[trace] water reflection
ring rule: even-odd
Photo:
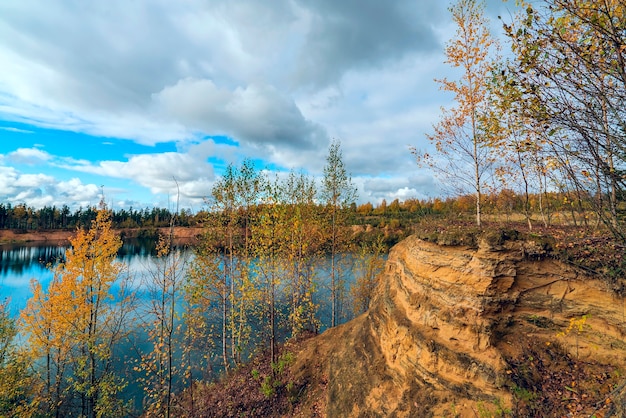
[[[16,314],[26,306],[26,302],[32,294],[30,282],[34,279],[41,283],[44,287],[49,283],[53,276],[51,268],[57,263],[64,260],[65,251],[69,248],[66,240],[54,243],[38,244],[33,243],[0,245],[0,301],[10,299],[10,308],[12,313]],[[155,242],[151,239],[127,239],[118,253],[118,260],[128,266],[128,270],[134,275],[140,275],[150,268],[152,259],[155,254]],[[177,244],[177,251],[190,251],[186,243],[181,242]]]
[[[22,275],[27,271],[32,270],[34,266],[41,266],[44,268],[48,265],[55,263],[64,256],[66,246],[59,243],[58,245],[46,245],[42,246],[30,245],[15,246],[15,245],[0,246],[0,278],[9,275]]]
[[[126,266],[123,274],[129,274],[132,280],[131,290],[136,291],[136,307],[127,317],[125,324],[130,331],[128,338],[114,351],[114,369],[131,383],[119,394],[122,399],[132,401],[139,412],[142,408],[142,402],[145,395],[138,379],[145,377],[134,368],[143,353],[149,352],[154,348],[148,337],[148,330],[152,327],[156,315],[152,301],[161,296],[157,293],[151,292],[156,288],[148,282],[155,273],[155,241],[149,240],[125,240],[117,259]],[[46,245],[0,246],[0,298],[10,298],[11,313],[15,316],[25,307],[28,300],[32,295],[30,284],[31,278],[39,281],[46,288],[53,276],[51,267],[64,257],[67,245]],[[193,365],[189,370],[194,379],[207,379],[216,377],[221,372],[222,362],[220,357],[222,340],[218,332],[200,341],[193,351],[184,353]],[[315,261],[314,280],[319,281],[311,300],[317,307],[317,318],[320,322],[322,331],[329,325],[331,316],[330,291],[328,284],[330,260],[323,257]],[[249,345],[240,349],[245,358],[249,349],[261,346],[267,337],[263,330],[263,319],[251,314],[258,311],[258,307],[249,306],[248,326],[251,334]],[[276,299],[277,317],[284,319],[279,322],[277,333],[281,340],[289,336],[290,330],[285,319],[289,316],[290,302],[284,295]],[[193,251],[184,243],[178,243],[175,249],[176,259],[181,261],[181,272],[193,258]],[[221,321],[221,312],[218,306],[214,305],[201,314],[211,328],[219,328]],[[342,263],[343,278],[348,288],[353,279],[351,266],[355,259],[347,254]],[[182,358],[182,336],[188,335],[183,325],[177,337],[174,356],[177,362]],[[350,319],[349,304],[341,307],[345,314],[338,319],[340,323]],[[112,294],[116,295],[120,285],[120,280],[111,287]],[[177,303],[176,308],[181,315],[184,304]]]

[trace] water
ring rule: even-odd
[[[135,383],[141,375],[132,368],[138,358],[136,352],[150,352],[152,345],[148,340],[147,331],[151,321],[151,296],[145,281],[154,271],[154,254],[155,244],[153,240],[126,240],[118,255],[118,261],[124,264],[129,275],[135,278],[133,289],[137,291],[138,303],[137,310],[129,317],[134,320],[129,326],[132,330],[128,340],[121,341],[115,352],[115,369],[128,378],[131,383],[120,395],[124,400],[132,400],[137,411],[141,410],[144,395],[142,387]],[[43,245],[26,244],[0,246],[0,300],[8,300],[10,313],[15,317],[26,306],[28,299],[32,296],[31,281],[36,279],[45,288],[53,277],[52,266],[63,259],[67,246],[63,243],[51,243]],[[330,321],[330,292],[327,281],[329,274],[329,259],[322,259],[317,266],[317,279],[321,281],[314,296],[314,301],[318,306],[317,316],[321,323],[321,330],[325,329]],[[208,341],[215,351],[208,362],[199,360],[197,366],[193,368],[194,376],[199,377],[209,373],[206,377],[215,377],[222,365],[218,355],[220,342],[219,336],[215,336],[215,341]],[[187,246],[181,245],[176,248],[180,259],[191,260],[193,256],[193,250]],[[257,346],[253,342],[260,342],[259,324],[252,323],[251,347]],[[350,268],[346,267],[344,278],[348,287],[354,278],[350,272]],[[346,259],[349,265],[355,259],[349,255]],[[178,362],[180,359],[181,353],[177,350],[175,355]],[[277,307],[284,312],[287,305]],[[347,314],[340,322],[350,319]],[[214,319],[219,325],[219,317]],[[115,292],[115,284],[111,290]]]
[[[31,281],[36,280],[45,288],[53,277],[52,266],[63,258],[68,245],[64,242],[55,243],[37,244],[33,243],[0,245],[0,301],[9,300],[9,309],[12,315],[17,316],[32,295]],[[128,274],[135,278],[134,282],[140,291],[143,276],[154,270],[155,241],[150,239],[126,239],[119,252],[117,260],[126,266]],[[329,290],[326,280],[329,275],[327,260],[319,263],[317,267],[317,279],[321,281],[314,298],[319,306],[318,317],[322,323],[322,328],[330,321]],[[183,258],[190,260],[193,256],[193,250],[185,243],[180,243],[176,250],[181,252]],[[354,279],[349,268],[344,270],[344,278],[348,287]]]
[[[53,277],[52,267],[63,258],[68,245],[64,242],[40,244],[33,243],[0,245],[0,301],[8,300],[11,314],[16,315],[25,307],[28,300],[32,295],[31,280],[37,280],[45,288]],[[117,261],[124,263],[132,275],[139,277],[147,271],[152,264],[155,245],[153,240],[132,239],[125,241],[118,254]],[[191,256],[192,250],[187,247],[182,246],[178,249]]]
[[[50,244],[39,246],[25,244],[21,246],[11,245],[0,246],[0,300],[9,300],[9,309],[12,314],[16,314],[25,306],[27,301],[32,295],[30,282],[34,279],[45,285],[52,279],[53,275],[51,270],[48,266],[54,263],[64,255],[66,246]]]

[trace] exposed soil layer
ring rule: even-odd
[[[443,245],[412,236],[393,247],[370,310],[350,322],[292,347],[293,362],[279,387],[293,389],[276,392],[271,402],[277,409],[263,410],[272,416],[387,417],[479,417],[502,416],[541,417],[625,416],[626,394],[623,381],[626,368],[626,312],[623,299],[607,282],[554,258],[542,240],[529,240],[494,231],[475,237],[468,246],[456,241]],[[215,389],[212,398],[221,392],[238,399],[259,391],[259,383],[245,376]],[[237,410],[241,416],[262,416],[247,408]],[[217,416],[231,416],[218,407],[211,412]],[[225,401],[213,400],[215,406]]]
[[[577,246],[540,235],[522,236],[512,231],[491,230],[485,233],[423,235],[409,237],[392,248],[369,311],[353,320],[307,340],[292,342],[283,349],[290,359],[277,374],[264,354],[218,383],[196,387],[192,405],[189,390],[178,398],[179,416],[386,417],[626,417],[626,308],[623,293],[624,275],[616,274],[612,281],[571,260],[562,260],[561,248],[572,248],[581,257],[594,246],[584,241]],[[614,243],[605,239],[601,248],[608,248]]]
[[[75,234],[74,230],[29,231],[8,230],[0,230],[0,245],[4,244],[29,243],[43,243],[50,242],[62,244],[68,244],[70,238]],[[144,229],[138,228],[122,229],[116,231],[122,236],[128,238],[136,238],[148,234],[153,237],[158,233],[169,234],[169,228]],[[174,227],[174,238],[180,240],[192,240],[202,233],[202,228],[188,227]]]

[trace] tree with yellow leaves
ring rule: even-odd
[[[622,243],[626,241],[626,229],[620,213],[620,196],[626,186],[626,178],[624,168],[626,143],[624,139],[626,88],[626,3],[622,0],[547,0],[540,5],[527,1],[520,1],[523,11],[513,24],[503,26],[511,43],[516,62],[510,68],[522,92],[520,108],[525,110],[524,116],[532,118],[547,134],[551,157],[558,162],[558,168],[564,183],[568,184],[593,207],[598,217]]]
[[[0,417],[21,418],[34,416],[37,410],[37,405],[34,401],[34,395],[39,388],[36,381],[32,377],[28,370],[27,357],[22,355],[21,350],[16,340],[18,333],[15,319],[11,315],[8,308],[8,300],[0,304]]]
[[[123,336],[131,298],[124,283],[120,282],[120,294],[114,297],[112,286],[122,275],[123,265],[115,260],[117,252],[122,245],[120,237],[112,230],[110,212],[102,207],[88,230],[79,230],[70,241],[72,247],[65,253],[65,261],[54,267],[54,277],[46,290],[41,284],[33,280],[33,295],[21,315],[27,338],[27,345],[33,358],[33,364],[43,364],[43,369],[36,370],[44,388],[38,396],[43,409],[54,417],[76,414],[87,417],[124,416],[126,407],[117,397],[127,383],[112,368],[113,350]]]
[[[172,235],[168,236],[160,235],[156,248],[157,254],[153,267],[149,273],[145,284],[149,297],[144,326],[147,331],[148,341],[152,349],[141,356],[137,370],[145,374],[139,379],[143,384],[147,402],[147,416],[164,417],[171,417],[173,397],[176,388],[175,381],[182,382],[186,372],[182,354],[188,347],[184,347],[185,336],[182,322],[179,314],[185,282],[185,273],[188,261],[184,254],[172,247]],[[182,385],[177,388],[182,389]]]
[[[481,207],[486,178],[490,173],[496,158],[493,152],[495,143],[499,140],[490,129],[488,98],[489,92],[488,83],[492,75],[493,65],[498,48],[496,41],[490,34],[484,12],[484,3],[476,0],[459,0],[449,9],[457,28],[456,34],[446,47],[447,64],[461,71],[459,80],[441,79],[436,81],[440,83],[442,90],[453,93],[458,107],[448,109],[442,108],[443,114],[440,121],[434,128],[434,133],[426,136],[435,146],[441,161],[433,155],[412,149],[420,164],[425,164],[450,181],[461,195],[471,191],[475,196],[476,224],[481,226]]]
[[[317,284],[315,263],[320,257],[322,234],[322,220],[315,202],[316,194],[315,181],[302,173],[298,174],[291,172],[281,185],[281,194],[285,209],[287,233],[284,244],[284,250],[286,281],[285,285],[290,304],[289,321],[292,336],[296,336],[304,331],[316,332],[319,328],[319,321],[316,317],[318,305],[312,300]]]
[[[270,352],[270,358],[273,363],[276,359],[277,334],[279,323],[279,312],[278,308],[280,291],[283,286],[285,267],[285,247],[289,230],[286,224],[286,205],[282,204],[278,180],[265,182],[263,201],[259,206],[257,218],[252,228],[253,247],[255,252],[254,271],[257,292],[254,296],[258,300],[257,313],[261,320],[262,333],[266,339]]]
[[[549,214],[545,199],[550,181],[547,167],[553,160],[547,152],[547,136],[543,129],[542,124],[527,115],[527,108],[538,105],[530,100],[521,100],[524,95],[514,70],[510,69],[516,64],[508,62],[497,70],[489,86],[493,93],[490,98],[490,112],[494,115],[491,119],[494,132],[500,132],[503,139],[499,145],[501,156],[503,163],[496,170],[496,175],[502,184],[512,187],[517,184],[523,192],[524,199],[523,210],[528,227],[532,230],[532,216],[531,197],[533,193],[537,196],[540,215],[545,227],[549,222]]]
[[[385,249],[382,235],[380,235],[375,242],[362,244],[359,251],[355,256],[355,267],[353,271],[355,276],[355,280],[352,284],[350,289],[353,302],[353,311],[356,316],[368,310],[374,296],[375,290],[378,285],[379,277],[383,270],[385,261],[384,257]]]
[[[331,143],[324,168],[320,194],[320,198],[325,206],[325,217],[322,228],[324,238],[327,242],[328,251],[330,260],[330,291],[331,315],[330,326],[333,327],[339,324],[344,313],[343,304],[345,300],[345,281],[341,274],[341,256],[346,250],[349,242],[345,233],[345,227],[347,223],[347,208],[357,200],[357,191],[344,164],[340,141],[336,140]]]
[[[215,365],[227,371],[241,362],[243,353],[247,352],[251,336],[251,330],[249,314],[254,304],[253,296],[254,290],[252,263],[254,252],[251,233],[261,186],[264,182],[263,174],[256,170],[251,160],[245,160],[239,168],[229,164],[222,176],[213,186],[209,200],[210,209],[206,214],[202,236],[195,248],[195,255],[189,266],[184,293],[187,312],[185,314],[188,325],[192,327],[192,337],[197,341],[204,336],[206,340],[211,339],[220,353],[221,364]]]

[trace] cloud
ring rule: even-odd
[[[433,177],[427,174],[421,174],[408,177],[399,176],[384,178],[373,178],[357,177],[353,180],[360,192],[360,202],[374,202],[379,203],[384,199],[389,203],[395,199],[402,201],[413,198],[422,199],[427,199],[437,194],[437,186]]]
[[[20,149],[0,157],[0,199],[14,204],[23,203],[36,207],[66,204],[74,209],[80,206],[84,207],[97,204],[101,196],[101,184],[107,185],[107,195],[117,202],[128,202],[137,207],[145,206],[149,201],[136,199],[140,196],[120,199],[121,195],[132,193],[132,187],[117,183],[111,179],[129,180],[138,185],[148,188],[156,200],[150,204],[164,205],[163,196],[175,197],[179,193],[182,207],[198,207],[210,193],[215,176],[213,167],[209,160],[222,161],[233,156],[233,145],[225,144],[217,144],[211,138],[198,142],[185,145],[177,152],[129,155],[126,161],[107,160],[103,161],[91,161],[51,155],[36,148]],[[82,181],[77,175],[69,180],[60,180],[54,176],[42,173],[48,167],[58,170],[101,176],[98,184]],[[30,164],[36,162],[46,162],[44,166],[35,168],[43,171],[39,173],[22,173],[17,168],[1,165],[4,160],[10,163]]]
[[[101,188],[94,184],[83,184],[79,178],[73,178],[68,181],[62,181],[53,187],[55,194],[61,197],[65,200],[74,203],[74,205],[79,202],[79,206],[86,206],[95,204],[101,197]]]
[[[9,153],[6,157],[8,161],[17,164],[24,164],[31,165],[40,164],[48,161],[51,159],[51,155],[46,152],[36,148],[20,148],[15,151]]]
[[[229,146],[216,144],[211,139],[189,146],[185,152],[170,152],[150,154],[133,155],[129,156],[127,161],[105,161],[95,162],[67,160],[57,166],[65,169],[100,175],[105,177],[131,180],[137,184],[149,188],[153,194],[177,195],[179,191],[182,198],[187,201],[197,204],[202,202],[203,198],[210,194],[211,187],[215,177],[213,166],[207,161],[211,156],[228,154]]]
[[[439,108],[452,100],[440,92],[433,80],[450,70],[443,64],[443,45],[454,32],[444,1],[384,0],[278,0],[264,3],[256,0],[191,0],[183,2],[156,0],[85,2],[52,0],[43,7],[34,0],[0,0],[0,120],[82,133],[107,138],[123,138],[147,145],[174,142],[179,152],[128,156],[126,161],[80,161],[26,152],[0,156],[0,163],[37,165],[43,163],[84,173],[104,175],[117,179],[129,179],[157,194],[175,192],[174,177],[180,181],[181,194],[195,201],[206,195],[215,176],[209,156],[238,163],[244,156],[281,168],[302,168],[313,175],[321,174],[330,137],[341,139],[347,168],[358,178],[405,179],[419,172],[408,151],[408,145],[422,146],[425,134],[438,117]],[[227,134],[237,146],[221,148],[213,144],[215,154],[196,156],[185,144],[198,144],[201,138]],[[386,189],[390,196],[422,192],[412,184],[386,181]],[[499,0],[487,0],[489,14],[506,14]],[[384,190],[363,189],[364,196],[379,199]]]
[[[298,4],[310,13],[310,27],[296,67],[296,81],[302,83],[310,83],[319,87],[338,82],[344,74],[350,71],[382,67],[392,61],[400,59],[411,53],[420,52],[428,54],[433,52],[440,46],[436,35],[429,22],[441,20],[441,7],[434,2],[403,0],[384,2],[377,0],[322,0],[311,2],[299,0]]]
[[[99,187],[93,184],[84,184],[79,178],[74,178],[68,181],[61,181],[52,176],[43,174],[25,174],[12,167],[0,166],[0,200],[15,205],[24,203],[28,206],[37,208],[45,206],[58,206],[67,205],[74,209],[80,206],[86,207],[98,201],[100,191]]]
[[[15,178],[13,185],[17,187],[26,188],[37,188],[41,186],[45,186],[54,184],[55,180],[52,176],[47,175],[43,174],[21,174],[19,177]]]
[[[27,134],[31,134],[35,132],[31,130],[27,130],[13,127],[0,127],[0,130],[8,131],[11,132]]]
[[[128,139],[144,145],[153,145],[157,143],[192,139],[197,136],[189,129],[170,120],[164,121],[146,110],[141,112],[119,112],[100,110],[96,112],[89,112],[84,109],[70,110],[61,105],[54,105],[46,107],[27,102],[18,97],[4,94],[0,91],[0,119],[26,124],[42,128],[83,133],[94,136],[103,137]],[[86,86],[84,90],[89,90]]]
[[[211,80],[187,78],[172,86],[168,86],[152,97],[160,111],[172,117],[178,122],[193,129],[209,132],[219,135],[227,135],[252,144],[266,145],[270,144],[298,148],[308,148],[327,143],[326,134],[321,127],[305,119],[293,100],[283,95],[272,86],[261,84],[254,84],[232,90],[217,87]]]
[[[79,7],[73,2],[57,1],[43,9],[32,1],[0,3],[0,39],[10,39],[11,43],[0,41],[0,59],[4,64],[0,79],[0,114],[6,119],[100,135],[134,139],[146,143],[191,138],[194,127],[171,125],[167,114],[162,121],[150,110],[153,95],[188,78],[213,80],[220,88],[233,90],[238,86],[251,86],[256,77],[261,85],[269,85],[284,78],[278,75],[289,52],[276,47],[283,40],[288,39],[295,19],[289,1],[273,2],[272,6],[250,1],[177,2],[139,1],[130,5],[124,0],[111,0],[105,4],[89,3]],[[261,100],[269,94],[276,95],[263,103],[264,109],[246,109],[249,117],[265,117],[268,111],[274,114],[290,106],[289,102],[277,102],[282,108],[267,109],[279,96],[266,88],[244,87],[240,100]],[[281,141],[294,130],[293,125],[285,127],[264,124],[256,120],[248,120],[247,139],[256,136],[253,127],[260,127],[259,137],[266,141],[267,135],[276,134]],[[233,129],[231,125],[221,126],[209,125],[217,131]]]
[[[9,196],[14,194],[16,190],[14,184],[16,180],[19,176],[19,172],[15,168],[11,167],[6,167],[0,166],[0,197],[8,198]]]
[[[268,3],[245,0],[240,1],[184,2],[138,1],[131,4],[121,0],[77,6],[74,2],[59,0],[43,9],[32,0],[0,3],[0,39],[12,40],[0,43],[0,59],[5,65],[0,76],[0,113],[5,119],[99,135],[132,139],[146,144],[193,137],[198,129],[210,135],[229,132],[239,140],[295,146],[326,146],[324,129],[303,116],[291,95],[302,86],[335,83],[346,73],[371,68],[383,68],[392,61],[415,52],[429,52],[437,47],[437,40],[429,22],[439,16],[441,7],[429,2],[397,1],[388,3],[371,0],[339,2],[328,0],[312,2],[282,0]],[[168,112],[153,113],[154,97],[161,98],[161,103]],[[228,108],[220,112],[218,98],[227,97]],[[210,94],[206,99],[193,94],[193,87]],[[184,99],[179,110],[167,99]],[[194,105],[214,107],[189,108]]]

